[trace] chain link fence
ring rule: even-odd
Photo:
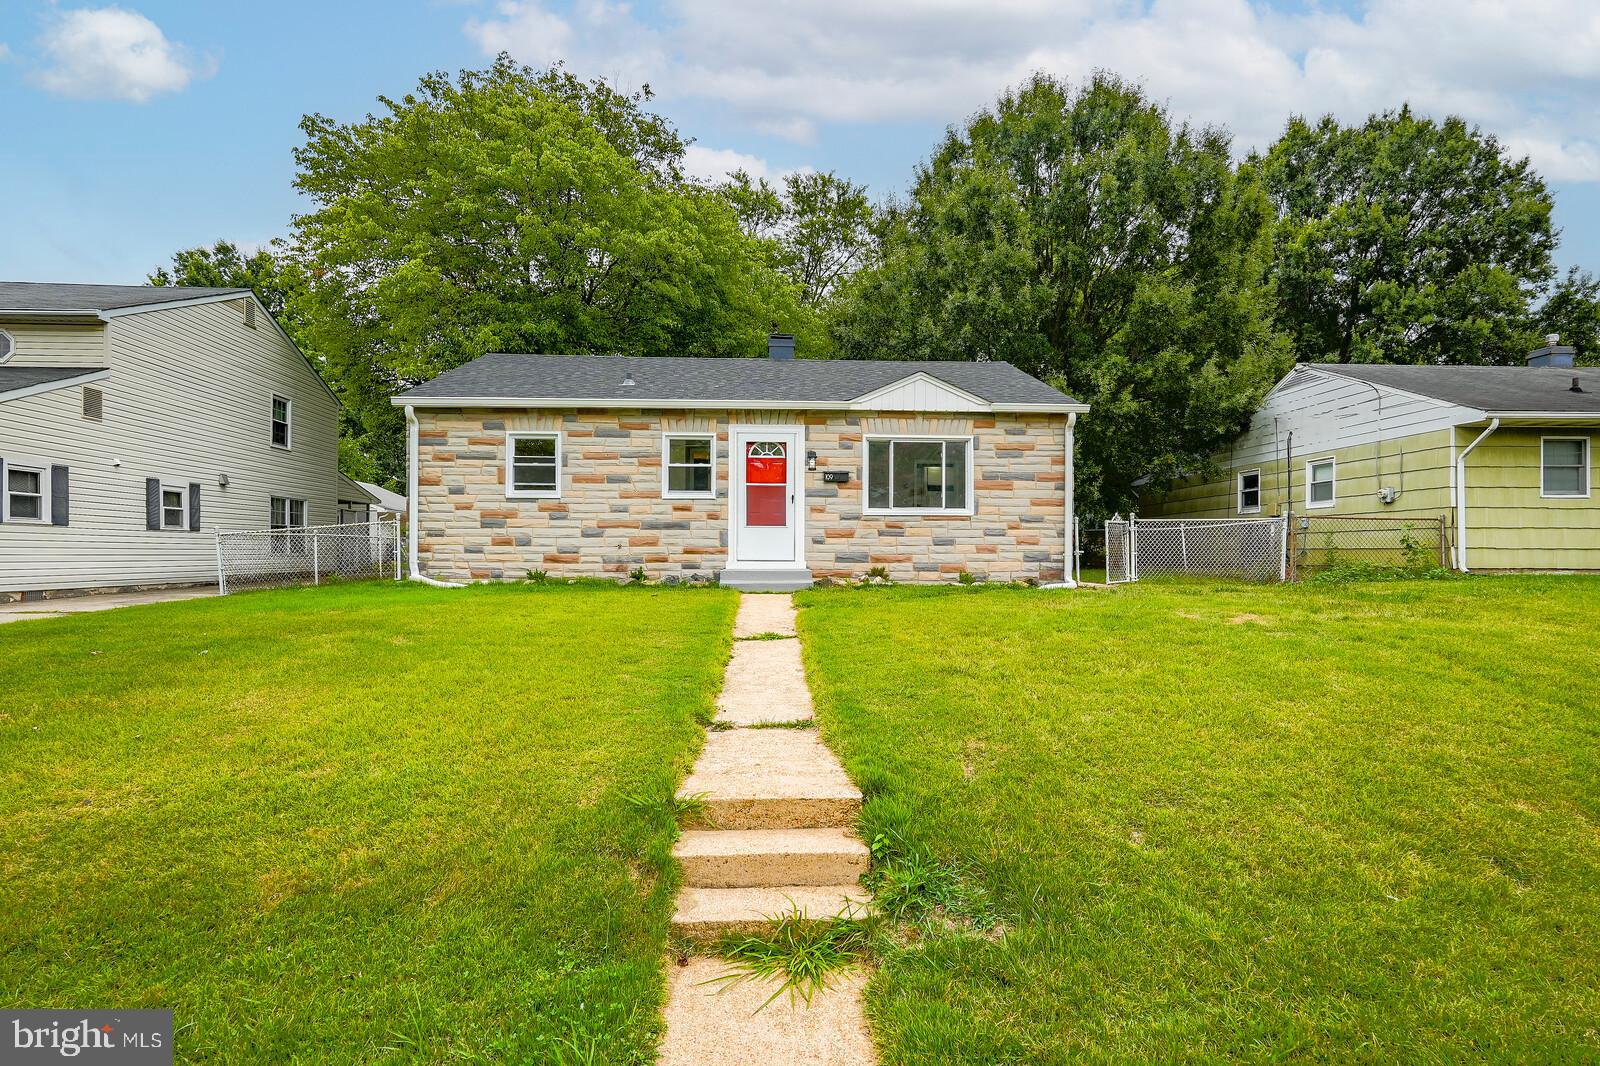
[[[1106,521],[1103,540],[1107,584],[1136,582],[1140,577],[1170,574],[1192,574],[1230,577],[1261,581],[1276,581],[1286,579],[1285,523],[1282,518],[1252,519],[1143,519],[1132,516],[1124,520],[1120,515]]]
[[[251,531],[217,532],[216,543],[219,589],[222,595],[245,590],[350,580],[402,578],[403,538],[398,521],[375,521],[335,525],[291,527]]]
[[[1365,515],[1295,515],[1290,526],[1289,570],[1291,579],[1299,580],[1339,566],[1357,565],[1414,570],[1450,567],[1447,517],[1396,517]]]

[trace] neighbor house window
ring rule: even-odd
[[[187,489],[183,487],[169,487],[164,484],[161,488],[161,527],[168,529],[183,529],[187,527]]]
[[[1259,468],[1241,472],[1238,477],[1238,513],[1249,514],[1259,513],[1261,509],[1261,474]]]
[[[509,433],[507,437],[507,495],[515,497],[555,497],[559,495],[559,479],[561,455],[559,434],[550,433]]]
[[[664,475],[663,496],[668,497],[713,497],[715,493],[715,436],[708,434],[667,434],[664,438]]]
[[[45,469],[10,464],[5,467],[5,520],[10,521],[45,521],[48,513],[48,477]]]
[[[270,497],[269,527],[274,530],[304,527],[306,523],[306,502],[301,499]],[[292,546],[296,551],[303,548],[304,535],[296,535],[292,538],[284,533],[271,537],[271,544],[273,551],[281,553],[287,552]]]
[[[290,400],[274,395],[271,401],[271,444],[275,447],[288,449],[291,445],[291,417],[292,405]]]
[[[1545,497],[1587,498],[1590,494],[1589,475],[1589,440],[1585,438],[1547,438],[1542,439],[1541,495]]]
[[[866,495],[868,511],[941,512],[971,513],[970,461],[971,438],[949,439],[919,438],[869,438],[867,443]]]
[[[15,351],[15,344],[14,339],[11,334],[0,328],[0,363],[4,363],[9,360]]]
[[[1307,491],[1306,504],[1308,508],[1322,508],[1333,507],[1336,502],[1335,480],[1336,476],[1336,461],[1332,458],[1311,460],[1306,464],[1307,480]]]

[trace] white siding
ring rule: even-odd
[[[952,388],[924,373],[920,372],[860,397],[852,405],[860,409],[920,412],[988,411],[988,405]]]
[[[310,523],[336,523],[341,487],[337,470],[337,403],[315,373],[258,308],[258,329],[243,326],[240,302],[235,300],[114,317],[105,329],[111,376],[97,385],[105,393],[103,422],[82,419],[80,386],[0,404],[0,458],[25,455],[70,467],[71,525],[60,527],[6,523],[0,526],[0,592],[215,580],[215,529],[260,529],[268,524],[271,495],[306,498]],[[201,484],[201,532],[145,530],[145,480],[150,476],[177,484]],[[270,404],[274,392],[293,402],[292,450],[270,446]]]
[[[4,365],[11,366],[107,367],[106,325],[98,321],[82,323],[36,323],[0,320],[0,327],[12,336],[16,347],[15,353]]]
[[[1231,447],[1226,461],[1235,469],[1268,464],[1283,457],[1288,432],[1293,432],[1293,454],[1301,457],[1436,431],[1479,417],[1479,412],[1383,387],[1298,367],[1277,385],[1253,416],[1249,430]]]

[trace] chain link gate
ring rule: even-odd
[[[333,525],[289,527],[264,530],[217,532],[216,542],[219,592],[224,595],[238,591],[303,584],[320,584],[325,580],[402,579],[403,537],[398,520]]]
[[[1197,574],[1234,577],[1263,581],[1281,581],[1287,579],[1287,518],[1239,519],[1140,519],[1134,516],[1124,519],[1119,515],[1105,522],[1107,584],[1131,583],[1151,574]]]

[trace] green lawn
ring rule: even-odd
[[[0,1003],[29,1006],[174,1008],[179,1061],[652,1061],[671,901],[670,821],[628,802],[629,794],[663,796],[694,759],[726,659],[735,597],[724,592],[583,587],[438,589],[373,585],[262,593],[3,626],[0,648]]]
[[[824,734],[867,793],[866,832],[894,842],[890,851],[968,865],[952,898],[978,899],[1007,918],[1002,932],[981,936],[937,923],[888,952],[869,992],[869,1011],[887,1063],[1061,1063],[1088,1060],[1595,1061],[1600,1049],[1600,579],[1495,578],[1290,588],[1152,583],[1107,592],[900,588],[806,592],[800,625]]]

